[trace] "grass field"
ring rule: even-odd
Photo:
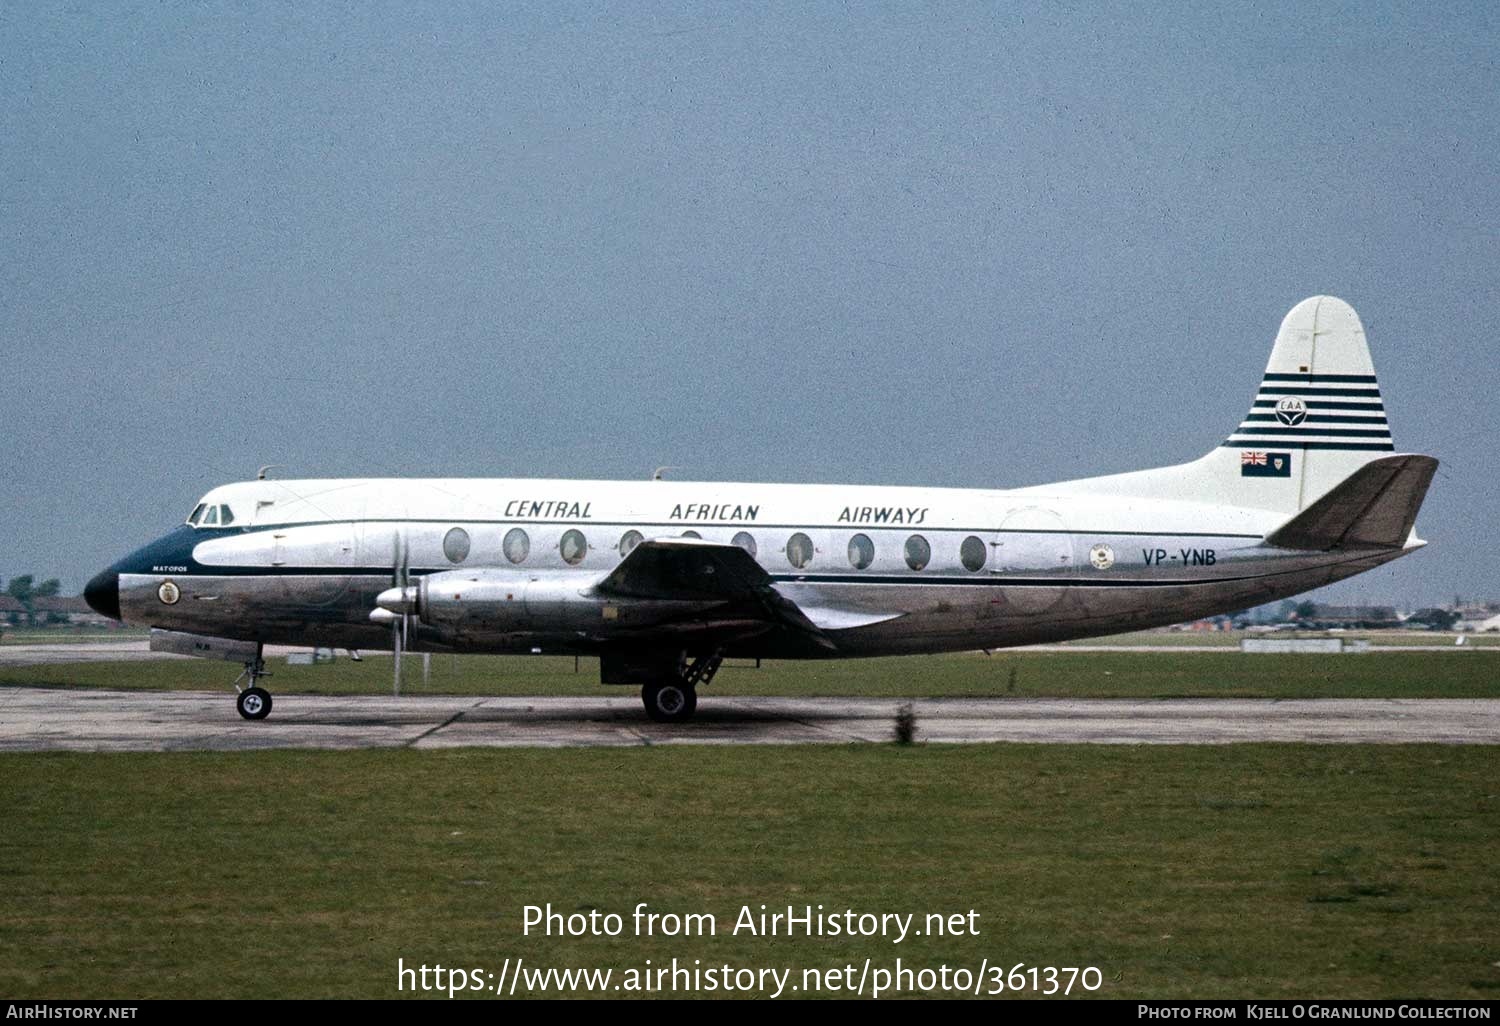
[[[142,641],[149,638],[149,630],[129,628],[85,627],[31,627],[6,625],[0,628],[0,645],[23,644],[62,644],[95,641]]]
[[[1060,643],[1065,646],[1125,645],[1147,647],[1199,647],[1204,646],[1236,648],[1245,637],[1300,638],[1341,637],[1350,640],[1368,640],[1373,646],[1452,646],[1460,635],[1452,632],[1401,630],[1321,632],[1173,631],[1149,630]],[[65,627],[32,627],[7,625],[0,628],[0,645],[19,644],[57,644],[81,641],[143,641],[149,637],[149,630],[142,628],[113,628],[93,626]],[[1471,633],[1463,636],[1465,646],[1500,648],[1500,633]]]
[[[523,956],[531,966],[637,967],[673,958],[754,967],[828,968],[852,963],[979,966],[980,962],[1100,967],[1107,997],[1500,997],[1499,758],[1489,747],[1247,745],[1185,748],[868,746],[840,748],[288,752],[229,754],[0,756],[0,880],[0,992],[14,997],[395,996],[396,960],[498,970],[505,957]],[[741,905],[916,913],[979,911],[978,938],[772,939],[728,935]],[[627,914],[641,900],[657,911],[713,913],[719,936],[692,940],[521,937],[523,904]]]
[[[524,957],[531,967],[631,969],[671,962],[803,970],[855,966],[1026,965],[1098,966],[1108,997],[1500,997],[1500,873],[1500,751],[1489,747],[1256,745],[1172,747],[858,745],[825,747],[0,755],[0,993],[23,997],[395,997],[396,960],[497,971],[506,958]],[[1041,652],[726,667],[705,694],[1140,697],[1500,697],[1500,663],[1491,652],[1460,651],[1316,655]],[[729,936],[741,905],[913,913],[979,911],[980,937],[885,940]],[[429,694],[603,694],[592,660],[434,656]],[[661,912],[713,914],[720,932],[710,939],[521,937],[523,904],[628,914],[642,900]],[[225,690],[238,667],[215,662],[168,661],[0,668],[0,688],[17,685]],[[274,692],[388,694],[391,661],[377,657],[310,667],[275,665]],[[419,658],[407,662],[407,693],[422,692]]]
[[[1500,633],[1472,633],[1461,635],[1452,632],[1408,630],[1384,630],[1380,631],[1340,631],[1336,632],[1286,631],[1269,632],[1239,631],[1143,631],[1060,643],[1064,646],[1096,646],[1100,645],[1154,647],[1213,647],[1236,648],[1244,638],[1292,639],[1323,638],[1341,638],[1347,641],[1364,640],[1377,647],[1424,646],[1453,646],[1460,636],[1464,638],[1463,647],[1500,647]]]
[[[1451,652],[1390,652],[1332,655],[1247,655],[1239,653],[1019,652],[821,662],[773,662],[756,669],[751,664],[727,664],[703,694],[706,701],[717,695],[1112,697],[1500,697],[1500,661],[1493,653],[1459,650]],[[480,695],[585,694],[629,694],[630,690],[601,688],[595,660],[582,659],[576,673],[573,658],[453,656],[433,656],[431,683],[422,685],[419,656],[406,660],[405,693]],[[239,668],[228,663],[183,660],[0,668],[0,689],[7,685],[91,687],[162,690],[227,690]],[[297,668],[273,661],[272,693],[390,694],[391,658],[371,656],[359,664],[343,658],[331,664]]]

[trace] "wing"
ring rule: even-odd
[[[824,629],[846,629],[886,621],[904,614],[898,613],[873,614],[835,609],[801,607],[777,591],[772,578],[748,553],[736,546],[696,539],[668,538],[644,541],[636,546],[617,568],[595,586],[598,592],[628,598],[674,600],[720,601],[742,608],[749,616],[789,628],[807,636],[822,648],[835,648]]]
[[[648,540],[638,544],[612,572],[595,586],[598,591],[622,597],[636,598],[732,601],[757,598],[771,589],[771,578],[748,553],[736,546],[685,538]]]

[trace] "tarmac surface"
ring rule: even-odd
[[[147,640],[129,637],[117,639],[93,639],[64,642],[14,642],[0,645],[0,666],[28,666],[102,662],[129,662],[190,659],[194,657],[150,651]],[[1067,643],[1016,647],[1005,652],[1138,653],[1232,653],[1240,651],[1237,645],[1164,643],[1112,644]],[[1500,646],[1485,638],[1470,645],[1456,646],[1451,642],[1436,644],[1418,642],[1380,645],[1372,648],[1366,655],[1388,652],[1450,652],[1461,646],[1469,651],[1500,655]],[[266,645],[264,655],[269,660],[282,658],[291,653],[313,651],[306,647]],[[388,651],[364,650],[361,657],[391,657]]]
[[[637,696],[565,697],[387,697],[275,696],[272,716],[258,723],[241,720],[226,692],[151,692],[0,687],[0,752],[77,751],[222,751],[285,748],[310,749],[496,747],[579,747],[669,744],[772,744],[889,742],[900,699],[701,697],[696,719],[685,725],[662,725],[647,720]],[[1382,699],[1249,700],[1241,699],[1074,700],[956,699],[913,700],[918,741],[1137,744],[1216,744],[1247,742],[1500,744],[1500,699]]]
[[[102,662],[132,662],[162,659],[187,659],[193,657],[172,655],[149,651],[147,640],[126,640],[82,641],[54,643],[40,642],[25,642],[0,645],[0,666],[28,666]]]

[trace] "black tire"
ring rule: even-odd
[[[241,692],[237,699],[237,708],[240,715],[247,720],[263,720],[270,714],[272,706],[272,696],[265,690],[258,687],[252,687]]]
[[[680,681],[668,681],[644,685],[642,691],[642,699],[648,717],[657,722],[668,723],[681,723],[691,719],[696,709],[696,692],[694,688]]]

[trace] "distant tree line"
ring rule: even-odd
[[[59,596],[61,586],[59,579],[53,578],[37,583],[34,575],[28,574],[13,577],[5,589],[5,594],[16,600],[23,608],[23,614],[10,613],[13,622],[23,615],[27,624],[34,627],[37,623],[36,600]],[[49,614],[49,622],[62,619],[53,614]]]

